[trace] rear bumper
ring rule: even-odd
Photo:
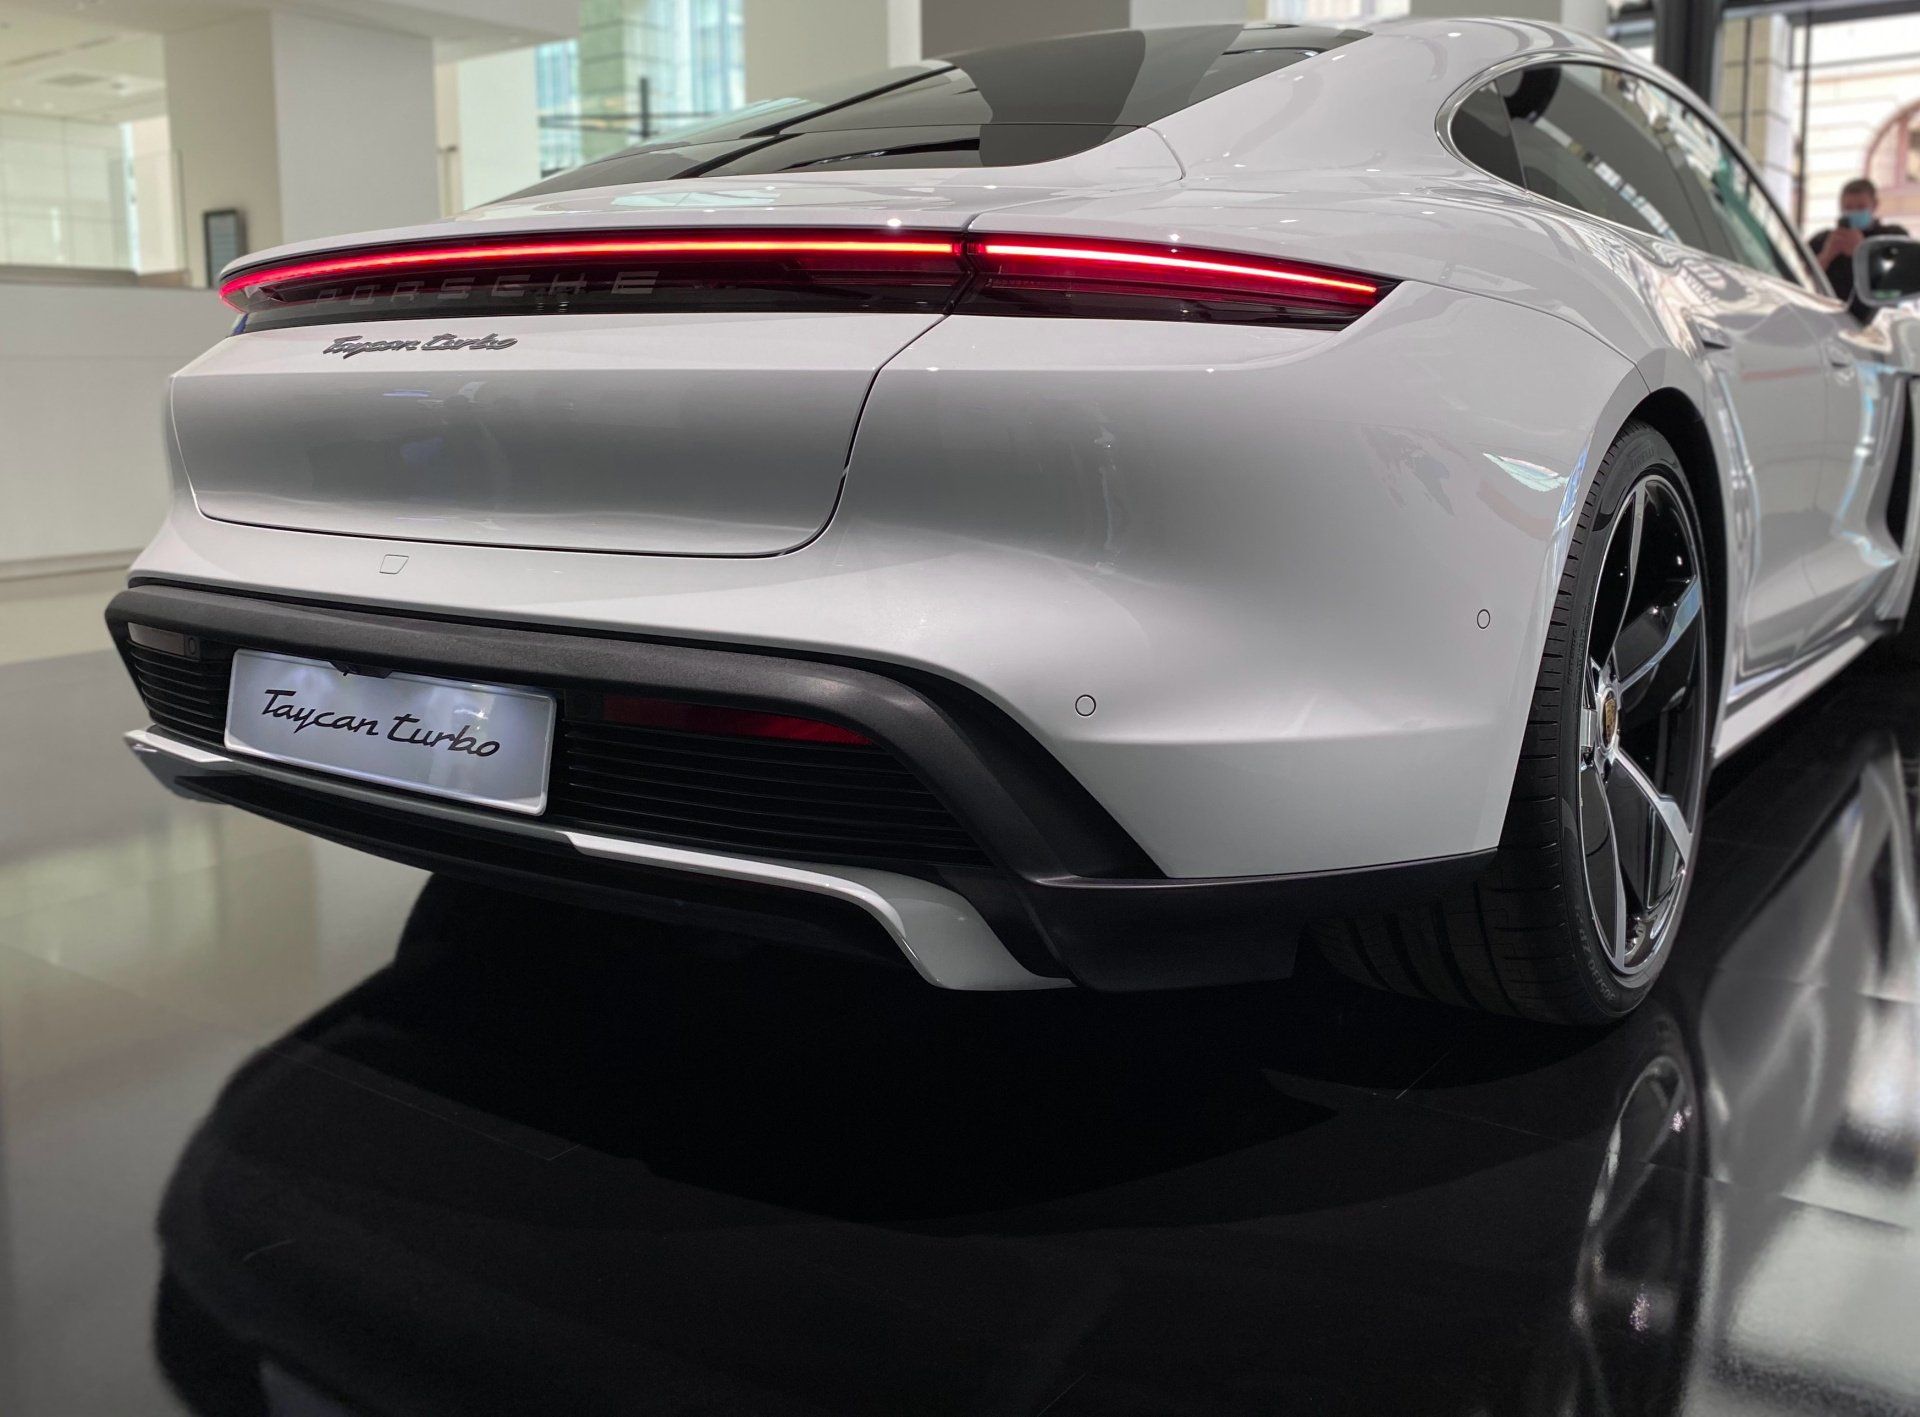
[[[742,929],[838,953],[870,955],[873,925],[926,980],[942,987],[977,991],[1061,987],[1069,980],[1033,974],[1018,963],[966,899],[937,885],[895,873],[844,867],[829,873],[796,863],[751,860],[515,820],[506,814],[459,808],[218,753],[157,731],[127,733],[128,746],[159,780],[181,795],[234,805],[336,841],[427,869],[602,904],[654,905],[641,913],[707,927]],[[815,911],[809,897],[842,908]]]
[[[134,751],[175,790],[244,807],[316,833],[430,868],[507,877],[525,885],[774,920],[804,917],[817,904],[883,934],[931,983],[966,989],[1034,988],[1073,983],[1114,991],[1274,979],[1290,973],[1299,926],[1312,919],[1436,895],[1485,868],[1490,852],[1348,871],[1217,879],[1165,878],[1120,826],[1042,747],[986,701],[954,684],[912,671],[694,645],[310,606],[175,586],[143,585],[120,594],[108,609],[108,624],[124,650],[131,624],[228,644],[474,679],[549,686],[563,692],[642,692],[822,717],[854,726],[911,768],[979,845],[987,864],[806,861],[706,850],[558,821],[460,807],[229,754],[216,745],[157,730],[129,735]]]

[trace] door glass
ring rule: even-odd
[[[1811,276],[1800,257],[1798,244],[1744,162],[1700,116],[1674,95],[1642,83],[1649,110],[1668,137],[1681,173],[1711,223],[1711,249],[1750,267],[1804,286],[1812,286]]]
[[[1717,247],[1686,189],[1671,150],[1672,134],[1659,128],[1649,102],[1659,91],[1630,74],[1595,65],[1548,65],[1520,71],[1498,81],[1512,122],[1514,140],[1528,188],[1560,202],[1660,238],[1704,249]]]

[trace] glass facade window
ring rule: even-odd
[[[1266,0],[1264,16],[1268,20],[1297,24],[1366,26],[1375,21],[1403,16],[1409,13],[1409,0]]]
[[[624,149],[630,145],[740,107],[744,93],[743,0],[583,0],[580,39],[539,46],[536,62],[541,139],[540,167],[544,177]]]
[[[744,101],[743,10],[741,0],[646,0],[640,75],[647,80],[647,110],[642,113],[642,139],[737,109]]]
[[[647,139],[739,106],[744,94],[743,0],[582,0],[577,72],[581,140],[584,160],[591,161]]]
[[[182,265],[176,158],[170,144],[161,39],[84,21],[67,22],[23,13],[0,22],[0,264],[12,279],[82,279],[98,283],[169,279]]]
[[[566,40],[538,46],[535,56],[536,98],[539,126],[540,169],[543,177],[577,165],[584,160],[581,138],[577,40]]]
[[[127,138],[121,125],[26,115],[0,114],[0,210],[5,214],[0,230],[0,261],[13,265],[132,269],[133,240]]]

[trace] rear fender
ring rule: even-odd
[[[836,531],[846,549],[880,557],[943,657],[1042,738],[1170,876],[1256,874],[1409,861],[1497,844],[1567,541],[1595,466],[1646,388],[1629,361],[1568,322],[1509,304],[1409,282],[1344,333],[1140,323],[949,318],[883,370],[864,416]]]

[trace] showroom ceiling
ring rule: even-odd
[[[85,17],[52,14],[0,0],[0,112],[115,122],[164,113],[164,84],[161,43],[157,36]]]

